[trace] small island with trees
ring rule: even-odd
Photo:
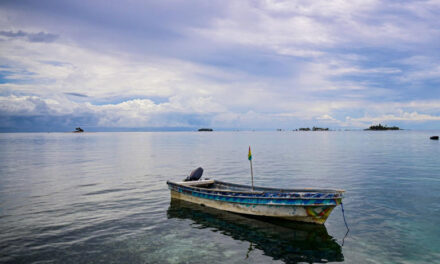
[[[380,124],[378,125],[373,125],[366,129],[363,130],[367,130],[379,131],[392,130],[400,130],[400,128],[396,126],[389,127],[385,126],[387,125],[383,126]]]

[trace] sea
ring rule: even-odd
[[[68,133],[0,133],[0,263],[271,263],[440,263],[440,142],[429,138],[434,135],[440,135],[440,131],[333,131],[311,132],[288,131],[174,132]],[[181,181],[194,169],[200,166],[204,169],[204,177],[242,184],[251,184],[250,165],[247,157],[249,145],[252,149],[254,178],[255,185],[285,188],[334,188],[347,190],[343,200],[344,216],[341,206],[336,207],[324,226],[248,217],[177,201],[171,201],[166,180]]]

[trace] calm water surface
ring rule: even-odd
[[[212,263],[303,263],[324,262],[369,263],[440,263],[440,142],[428,139],[440,132],[404,131],[382,132],[360,132],[305,132],[121,133],[72,133],[0,134],[0,262],[5,263]],[[206,177],[246,184],[250,183],[247,147],[252,144],[256,185],[279,187],[317,187],[342,188],[347,190],[344,206],[350,231],[343,242],[346,231],[339,206],[335,209],[324,226],[309,225],[250,218],[184,203],[172,202],[165,181],[183,179],[194,167],[203,166]]]

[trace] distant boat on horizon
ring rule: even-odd
[[[79,127],[78,127],[75,129],[76,130],[72,132],[75,133],[81,133],[85,131],[81,128]]]

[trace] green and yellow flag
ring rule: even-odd
[[[251,149],[249,145],[249,149],[248,156],[249,161],[253,160],[252,159]]]

